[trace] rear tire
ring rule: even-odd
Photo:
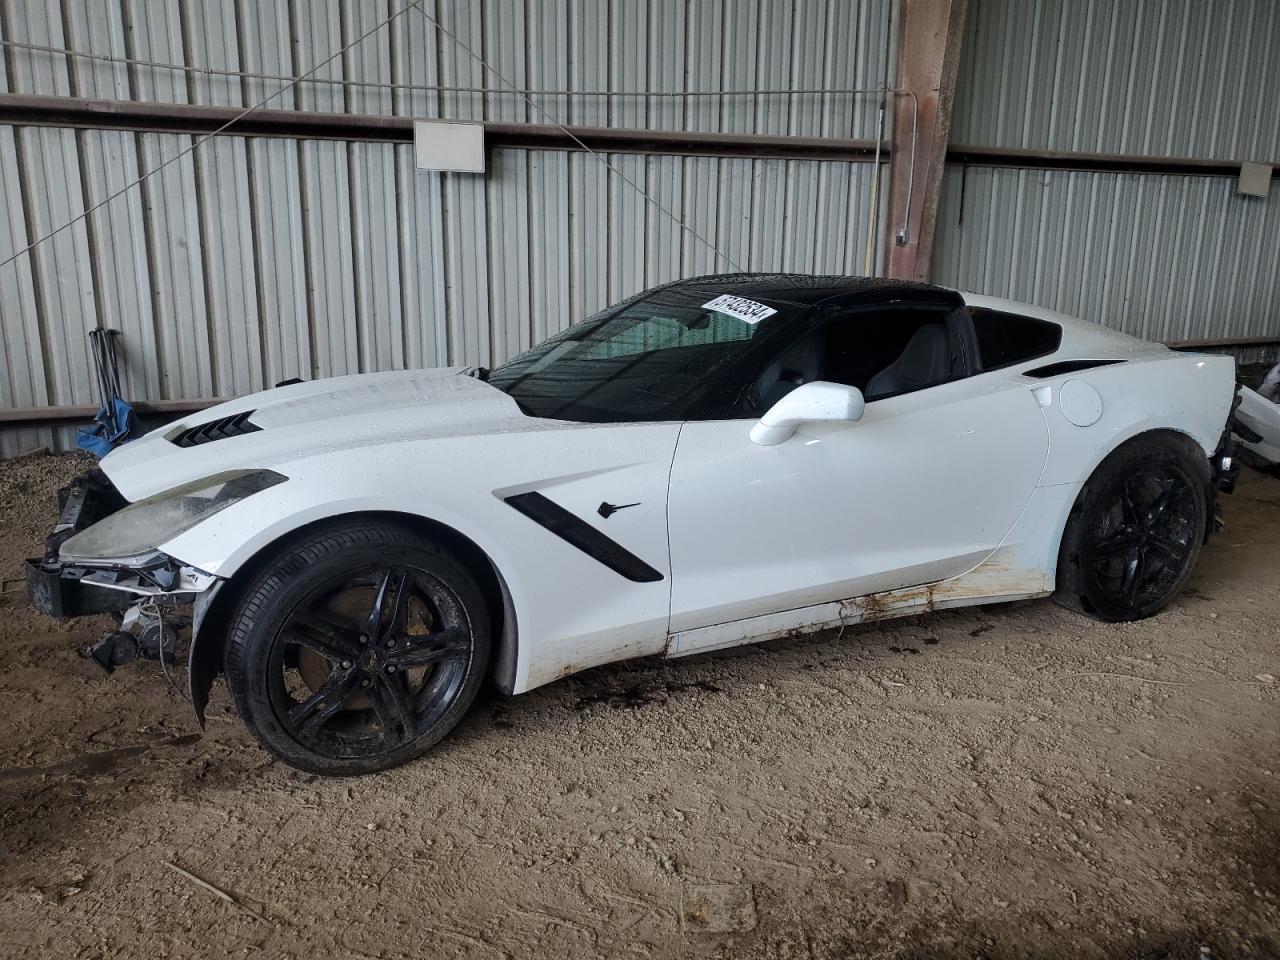
[[[383,770],[422,755],[448,733],[471,706],[486,675],[491,645],[487,607],[481,589],[465,567],[433,541],[385,521],[355,520],[318,529],[267,562],[247,586],[231,618],[224,663],[227,681],[241,719],[262,745],[290,766],[322,775],[356,775]]]
[[[1060,549],[1055,602],[1101,621],[1131,621],[1151,616],[1165,607],[1184,587],[1198,559],[1208,522],[1210,472],[1207,459],[1196,443],[1179,434],[1161,432],[1142,435],[1122,445],[1102,462],[1083,487],[1068,519]]]

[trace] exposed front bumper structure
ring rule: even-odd
[[[46,540],[44,556],[27,560],[26,575],[29,599],[34,608],[57,619],[107,613],[118,615],[120,626],[83,652],[108,670],[139,656],[161,660],[178,654],[175,627],[191,622],[192,630],[188,659],[188,694],[201,726],[210,688],[221,665],[221,645],[199,642],[202,622],[223,580],[182,562],[158,550],[116,561],[64,560],[60,554],[65,541],[130,505],[101,470],[95,469],[81,475],[59,493],[59,520]],[[189,605],[195,607],[193,619],[180,615],[170,619],[158,609]]]
[[[165,606],[188,604],[216,578],[182,566],[170,558],[158,553],[153,564],[135,567],[95,568],[53,560],[29,559],[26,565],[26,580],[31,604],[40,612],[56,618],[65,618],[104,613],[122,613],[140,600],[148,600]]]
[[[123,613],[134,601],[129,595],[121,590],[84,582],[88,569],[65,566],[56,560],[51,562],[38,559],[29,559],[26,564],[26,579],[29,598],[33,607],[41,613],[57,618],[65,618],[112,612]]]
[[[58,554],[62,544],[72,536],[125,506],[127,502],[100,470],[95,469],[78,477],[59,493],[60,517],[46,543],[44,557],[29,559],[26,564],[26,578],[30,603],[40,612],[58,619],[105,613],[123,613],[141,599],[165,605],[178,605],[192,602],[196,594],[210,586],[214,578],[158,552],[135,563],[103,566],[64,562]]]

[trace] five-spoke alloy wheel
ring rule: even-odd
[[[284,761],[302,769],[327,774],[361,773],[384,769],[423,753],[454,726],[475,698],[487,665],[490,647],[487,608],[478,585],[463,565],[431,541],[395,526],[369,522],[331,527],[296,544],[262,568],[234,616],[226,654],[226,674],[239,712],[255,736]]]
[[[1091,570],[1101,592],[1114,603],[1130,608],[1143,608],[1162,598],[1171,584],[1179,578],[1192,551],[1192,539],[1196,534],[1196,497],[1185,477],[1165,464],[1154,464],[1124,478],[1112,494],[1111,508],[1098,511],[1088,554]]]
[[[1056,600],[1097,619],[1117,621],[1140,619],[1161,610],[1181,589],[1191,573],[1203,542],[1208,518],[1208,462],[1191,442],[1163,434],[1143,435],[1124,445],[1104,461],[1085,485],[1070,516],[1061,546]]]

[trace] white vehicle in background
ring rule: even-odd
[[[1247,387],[1240,388],[1240,403],[1235,413],[1233,426],[1237,441],[1252,465],[1280,477],[1280,363],[1267,372],[1256,391]]]
[[[839,277],[726,275],[680,281],[641,294],[561,333],[493,371],[453,369],[362,375],[285,386],[220,405],[123,446],[71,490],[46,556],[29,564],[30,595],[54,616],[132,607],[130,619],[194,602],[188,685],[201,716],[215,675],[223,671],[241,717],[266,748],[296,767],[330,775],[375,771],[420,755],[455,726],[487,678],[514,695],[597,664],[643,655],[680,656],[778,636],[948,607],[1047,596],[1099,620],[1133,620],[1160,611],[1184,584],[1215,521],[1216,492],[1231,482],[1229,429],[1237,382],[1232,358],[1180,353],[1044,310],[921,284]]]

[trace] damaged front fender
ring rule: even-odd
[[[188,694],[201,727],[212,683],[221,669],[221,625],[217,623],[217,596],[226,582],[163,556],[152,565],[140,568],[90,568],[48,559],[27,560],[26,577],[30,601],[37,610],[52,617],[64,618],[106,613],[123,614],[140,603],[153,603],[165,608],[193,604],[192,632],[188,660]]]
[[[202,730],[205,728],[205,714],[213,682],[222,670],[223,639],[225,626],[224,605],[217,600],[227,581],[218,581],[195,598],[191,636],[188,655],[188,692],[190,701]]]

